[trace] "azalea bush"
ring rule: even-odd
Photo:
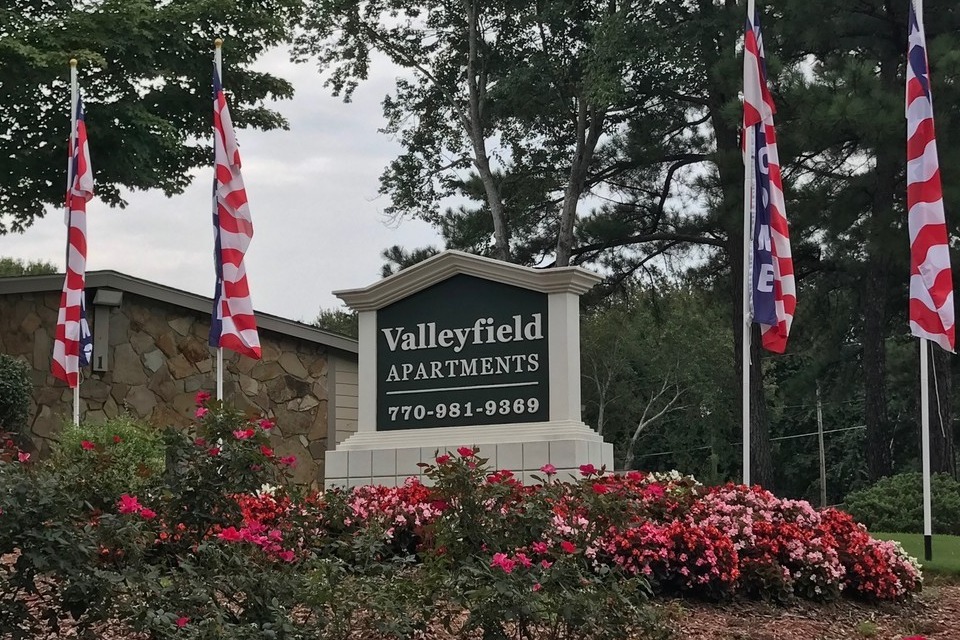
[[[806,502],[780,499],[761,488],[731,485],[709,488],[682,474],[612,473],[584,464],[577,482],[558,481],[556,468],[545,464],[537,485],[523,486],[510,471],[490,469],[475,447],[438,452],[435,461],[422,464],[427,483],[411,478],[398,487],[368,486],[311,493],[288,482],[294,459],[277,456],[269,442],[274,423],[238,414],[200,393],[195,427],[139,442],[141,433],[106,427],[65,438],[55,456],[40,462],[5,439],[0,457],[0,563],[0,627],[25,638],[71,626],[96,632],[108,626],[157,638],[284,638],[413,637],[438,631],[462,637],[527,638],[660,637],[664,632],[646,601],[660,594],[719,599],[739,594],[778,601],[800,598],[825,601],[846,595],[868,600],[900,600],[921,589],[919,565],[894,543],[877,541],[848,514],[835,510],[816,511]],[[154,465],[121,483],[117,468],[127,468],[138,451]]]

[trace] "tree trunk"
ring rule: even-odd
[[[562,207],[556,254],[556,266],[561,267],[569,266],[573,246],[574,232],[578,204],[583,191],[588,171],[603,129],[604,114],[588,105],[587,98],[580,96],[577,118],[577,138],[574,156],[571,160],[571,166]]]
[[[872,252],[868,259],[862,304],[864,316],[863,351],[863,363],[866,458],[869,478],[873,482],[892,473],[891,436],[886,410],[886,367],[884,334],[886,298],[886,268],[884,262]]]

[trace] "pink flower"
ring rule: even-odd
[[[516,562],[503,553],[495,553],[489,566],[501,568],[506,574],[511,574]]]
[[[114,444],[118,444],[122,442],[122,440],[120,436],[116,435],[114,435],[112,439],[113,439]]]
[[[552,566],[552,562],[548,560],[544,559],[540,562],[541,567],[545,570],[550,568]]]
[[[445,454],[438,456],[436,459],[436,463],[439,465],[443,465],[450,461],[450,456],[446,454]]]
[[[297,461],[296,456],[291,455],[289,456],[280,458],[279,462],[287,466],[293,467]]]
[[[118,501],[118,512],[122,514],[138,513],[143,508],[139,503],[137,497],[126,494],[123,494]]]
[[[232,526],[225,529],[218,534],[218,538],[225,541],[230,542],[240,542],[243,538],[243,534],[234,527]]]
[[[528,568],[532,566],[532,562],[526,554],[522,552],[517,552],[514,556],[515,561],[522,566]]]
[[[548,547],[546,543],[542,542],[534,542],[531,546],[532,550],[536,553],[540,554],[544,554],[548,552]]]
[[[555,466],[549,463],[547,463],[540,468],[540,471],[549,476],[555,475],[558,472]]]
[[[247,428],[249,429],[242,429],[234,430],[233,433],[234,437],[239,440],[245,440],[254,437],[255,433],[254,429]]]
[[[532,590],[535,592],[539,591],[541,589],[541,585],[540,583],[536,583],[532,586]]]
[[[458,454],[463,457],[471,457],[474,455],[474,451],[472,448],[463,446],[457,449]]]
[[[222,450],[218,447],[213,447],[209,449],[208,448],[208,453],[211,457],[215,457],[219,455],[221,451]]]
[[[274,450],[268,446],[264,445],[260,445],[260,450],[263,455],[267,457],[274,457]]]
[[[209,413],[209,409],[205,408],[207,407],[202,407],[197,408],[195,413],[195,417],[198,419],[202,419],[205,415]]]
[[[82,440],[81,445],[82,449],[87,451],[95,449],[96,445],[92,442],[87,440]]]
[[[563,551],[567,553],[576,553],[576,548],[574,544],[568,541],[564,540],[565,541],[561,541],[560,546]]]
[[[181,616],[175,621],[176,627],[181,628],[185,626],[189,623],[190,619],[190,618],[185,616]]]
[[[593,464],[584,464],[579,467],[580,473],[585,476],[595,475],[599,472]]]
[[[152,510],[148,508],[144,507],[140,509],[140,515],[145,519],[151,519],[155,518],[157,514]]]
[[[280,552],[276,555],[282,560],[289,563],[294,561],[295,555],[293,550],[285,550]]]
[[[31,454],[27,452],[20,451],[19,453],[18,451],[18,461],[21,463],[26,463],[30,460]]]
[[[211,394],[208,392],[200,390],[202,391],[198,391],[195,397],[195,401],[197,406],[201,406],[207,402],[211,398]]]
[[[262,430],[270,430],[275,427],[275,423],[269,419],[266,418],[258,420],[258,424]]]

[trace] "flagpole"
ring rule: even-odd
[[[755,144],[752,127],[744,127],[743,131],[745,152],[744,159],[744,197],[743,224],[742,325],[742,397],[742,484],[749,486],[751,482],[750,468],[751,464],[751,425],[750,402],[751,331],[750,296],[752,281],[752,272],[750,259],[752,234],[751,226],[755,194],[753,168],[755,164]],[[747,7],[748,16],[752,23],[755,12],[755,0],[748,0]]]
[[[223,347],[218,345],[217,351],[216,380],[216,399],[221,402],[223,398]],[[215,46],[214,58],[214,62],[217,75],[222,83],[222,46],[223,40],[217,37],[214,42]],[[213,207],[217,207],[216,197],[216,193],[214,193]],[[213,182],[216,186],[216,175]]]
[[[70,194],[73,187],[73,158],[76,150],[77,106],[79,90],[78,88],[77,59],[71,58],[69,62],[70,66],[70,84],[71,98],[70,111],[71,115],[70,140],[68,158],[66,211],[67,227],[66,259],[65,268],[66,277],[69,277],[69,263],[71,216]],[[73,389],[73,424],[78,427],[80,423],[80,373],[78,362],[77,382]]]
[[[921,397],[921,436],[922,458],[923,506],[924,554],[926,561],[932,561],[932,516],[931,493],[930,427],[929,402],[929,341],[925,338],[920,338],[920,375]]]

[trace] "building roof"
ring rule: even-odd
[[[86,289],[90,291],[102,288],[113,289],[210,315],[213,302],[210,298],[137,278],[111,270],[87,271],[86,278]],[[355,339],[322,330],[316,327],[255,310],[257,328],[353,354],[358,353],[358,345]],[[0,295],[61,291],[65,274],[58,274],[11,277],[0,277]]]

